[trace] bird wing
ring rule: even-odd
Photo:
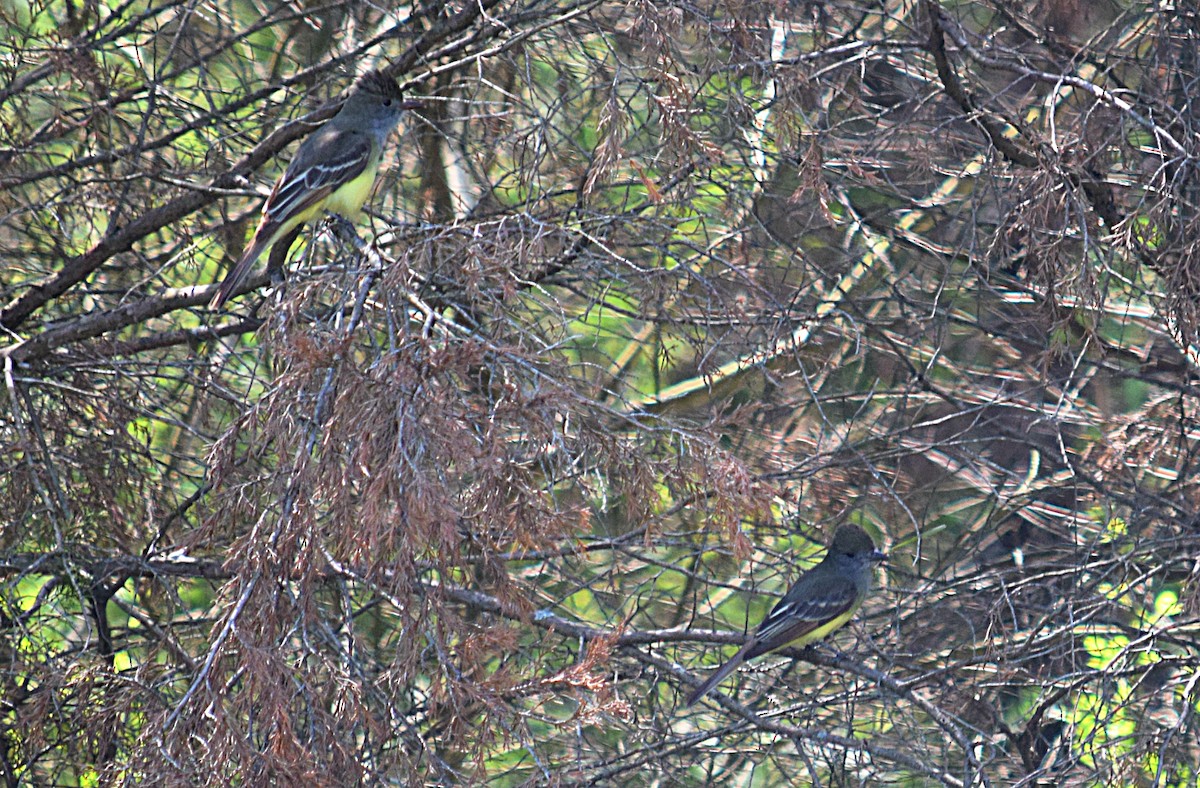
[[[361,175],[369,164],[372,137],[364,132],[330,128],[326,126],[313,133],[300,147],[284,174],[276,183],[263,208],[263,216],[250,246],[222,284],[210,303],[211,308],[220,308],[229,299],[266,248],[275,242],[289,220],[324,200],[339,187]]]
[[[365,171],[370,159],[372,137],[364,132],[324,127],[313,134],[300,148],[268,198],[263,210],[266,224],[282,224],[326,197],[341,186],[355,179]]]
[[[844,614],[852,609],[859,592],[854,582],[849,578],[840,576],[832,578],[807,575],[800,578],[760,625],[754,636],[754,641],[745,654],[747,660],[783,647]]]

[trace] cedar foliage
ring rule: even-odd
[[[228,0],[206,4],[0,3],[0,361],[0,771],[7,784],[765,784],[876,785],[1193,784],[1196,768],[1197,387],[1198,17],[1189,9],[1128,2],[705,3],[502,0],[396,8],[358,2],[267,4]],[[262,272],[226,312],[208,311],[209,290],[243,249],[266,191],[301,137],[336,111],[338,96],[365,67],[385,67],[426,104],[394,139],[357,245],[323,227],[306,231],[278,288]],[[892,553],[878,590],[830,648],[763,659],[739,671],[705,704],[680,712],[687,688],[729,654],[843,521],[863,522]]]

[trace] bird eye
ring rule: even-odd
[[[392,103],[392,99],[385,99],[383,103],[385,107],[386,106],[391,106],[393,102]]]

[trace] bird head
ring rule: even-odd
[[[843,525],[836,530],[830,549],[830,553],[851,556],[863,555],[873,561],[881,562],[886,560],[887,555],[878,550],[874,542],[868,533],[858,525]]]

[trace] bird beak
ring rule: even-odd
[[[877,549],[873,551],[870,556],[871,560],[880,563],[886,563],[888,555]]]
[[[420,109],[425,106],[422,101],[415,99],[403,99],[401,102],[401,108],[407,110]]]

